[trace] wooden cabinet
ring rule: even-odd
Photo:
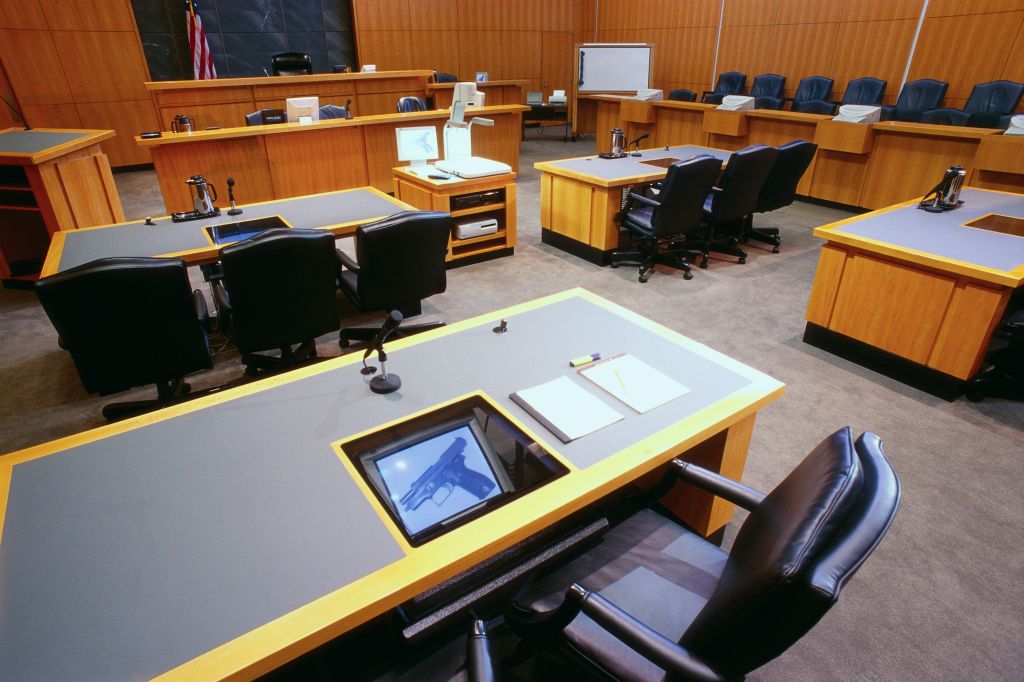
[[[473,179],[434,180],[414,174],[404,166],[393,170],[394,189],[396,198],[421,210],[450,211],[456,223],[493,218],[498,222],[498,232],[460,240],[451,234],[446,262],[452,267],[513,254],[516,241],[516,196],[515,173],[510,173]]]

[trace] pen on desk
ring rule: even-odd
[[[575,358],[570,361],[570,367],[578,367],[585,364],[596,361],[601,359],[600,353],[592,353],[592,354]]]
[[[617,369],[613,369],[614,374],[620,385],[624,393],[628,393],[628,390],[625,385]]]

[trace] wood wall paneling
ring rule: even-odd
[[[555,89],[561,89],[567,92],[571,91],[573,84],[574,54],[574,34],[570,32],[561,32],[547,31],[542,34],[541,61],[541,78],[540,89],[545,93],[545,97]]]
[[[77,108],[72,102],[62,104],[25,105],[21,107],[25,115],[34,127],[45,128],[84,128]]]
[[[392,30],[367,30],[359,32],[359,59],[360,65],[375,64],[378,71],[405,70],[413,68],[412,59],[412,49],[408,31]]]
[[[454,9],[451,0],[406,0],[408,16],[409,28],[413,30],[444,30],[448,31],[457,29],[457,13]],[[353,6],[365,4],[376,4],[375,0],[353,0]],[[381,28],[390,28],[386,22]]]
[[[151,100],[150,96],[143,84],[149,77],[141,51],[138,46],[138,37],[123,32],[101,31],[63,31],[55,35],[57,49],[74,98],[76,102],[108,102],[132,100]]]
[[[410,0],[352,0],[352,7],[357,31],[384,30],[400,31],[410,29]],[[361,63],[373,63],[366,61],[360,53],[359,58]]]
[[[472,79],[477,71],[486,71],[491,79],[505,79],[502,67],[502,41],[501,34],[494,31],[484,30],[461,30],[459,34],[459,57],[460,61],[459,72],[461,78]],[[462,17],[460,13],[460,22]]]
[[[1024,26],[1018,33],[1014,44],[1011,50],[1005,66],[999,78],[1013,80],[1019,82],[1024,82]],[[1024,110],[1024,101],[1018,107],[1018,111]]]
[[[501,47],[501,67],[500,71],[502,79],[526,79],[538,77],[542,72],[542,34],[537,31],[521,30],[523,31],[505,31],[501,33],[499,42]]]
[[[0,33],[0,55],[7,75],[22,105],[67,103],[72,101],[72,92],[53,38],[49,31],[35,30],[2,29]]]
[[[0,63],[0,95],[1,95],[20,109],[17,99],[4,70]],[[0,104],[0,129],[22,124],[21,119],[16,120],[15,115],[6,105]]]
[[[928,10],[928,17],[951,16],[1012,11],[1021,9],[1020,0],[930,0]]]
[[[776,24],[779,10],[780,0],[725,0],[724,10],[722,19],[723,27],[736,26],[766,26]]]
[[[798,24],[781,24],[778,28],[774,50],[769,64],[770,72],[786,76],[785,96],[792,97],[795,93],[801,78],[818,75],[830,76],[840,23],[800,23]]]
[[[866,76],[872,76],[889,82],[882,101],[893,104],[899,93],[901,80],[917,23],[916,19],[900,20],[860,22],[844,22],[839,26],[833,60],[828,75],[835,80],[834,93],[836,99],[841,99],[850,80]]]
[[[52,30],[67,31],[117,31],[134,32],[136,28],[130,2],[105,0],[47,0],[41,3],[48,27]]]
[[[112,129],[117,131],[117,136],[102,143],[102,147],[109,157],[112,166],[119,166],[151,163],[151,156],[149,150],[136,144],[133,137],[142,131],[150,131],[162,129],[151,100],[89,103],[80,103],[76,105],[81,121],[81,125],[88,129]]]
[[[737,71],[747,74],[747,90],[752,85],[754,76],[769,72],[770,58],[777,44],[779,28],[777,25],[727,25],[722,27],[718,61],[718,72]]]
[[[0,3],[0,28],[28,29],[47,30],[46,18],[39,0],[21,0]]]
[[[499,6],[505,3],[486,0],[457,0],[458,24],[460,29],[467,30],[502,30],[502,13]]]
[[[415,68],[424,69],[432,69],[440,72],[454,74],[461,78],[465,76],[460,73],[458,32],[454,31],[434,30],[419,30],[410,32],[411,54],[411,63]]]
[[[827,1],[819,0],[780,0],[775,21],[780,24],[817,24],[837,22],[841,20],[845,3],[834,0]]]
[[[901,19],[919,19],[921,8],[924,0],[844,0],[841,20],[845,22],[882,21]]]

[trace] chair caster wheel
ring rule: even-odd
[[[780,253],[780,249],[779,246],[774,246],[772,250],[773,255],[774,254],[776,254]]]
[[[685,272],[683,276],[685,280],[689,280],[693,279],[693,275],[692,272]]]
[[[970,388],[965,392],[965,397],[971,402],[975,403],[979,403],[983,401],[985,397],[984,393],[974,388]]]
[[[347,349],[351,344],[351,342],[347,339],[342,338],[338,340],[338,344],[341,349]]]
[[[738,263],[741,264],[745,264],[746,262],[746,258],[744,257],[742,257],[738,259]]]
[[[609,267],[615,269],[619,267],[619,263],[615,262],[610,262],[609,265]]]
[[[258,372],[257,368],[248,365],[245,369],[244,374],[249,377],[253,377],[257,376]]]
[[[707,258],[703,258],[698,266],[702,269],[707,269],[708,267],[708,262]]]
[[[639,275],[638,280],[641,283],[645,283],[648,281],[648,277],[646,276],[640,276]]]

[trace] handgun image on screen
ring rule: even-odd
[[[457,436],[454,441],[435,463],[430,466],[410,487],[400,502],[407,511],[416,511],[426,500],[431,500],[439,507],[445,503],[457,485],[482,501],[495,486],[494,482],[478,472],[466,467],[463,452],[466,446],[466,439]],[[443,494],[438,498],[438,492]]]

